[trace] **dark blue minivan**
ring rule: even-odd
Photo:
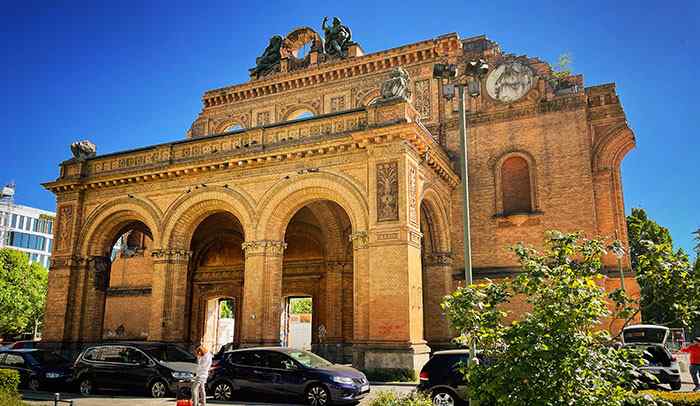
[[[212,365],[208,382],[209,392],[218,400],[230,400],[235,392],[239,391],[258,394],[298,398],[313,406],[323,406],[335,403],[355,402],[365,397],[370,391],[369,382],[363,373],[353,368],[334,364],[308,351],[279,347],[268,347],[266,348],[252,348],[236,350],[226,353]]]

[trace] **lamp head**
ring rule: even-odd
[[[457,75],[457,69],[456,65],[452,64],[435,64],[433,71],[433,78],[440,79],[454,79]]]

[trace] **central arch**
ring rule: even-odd
[[[257,239],[264,240],[283,240],[286,227],[294,214],[301,208],[310,203],[321,200],[327,200],[335,203],[347,213],[352,227],[352,232],[366,231],[368,227],[368,203],[366,199],[366,194],[359,185],[343,176],[327,172],[308,173],[292,178],[283,180],[274,186],[263,196],[258,205],[259,217],[260,221],[257,228]]]

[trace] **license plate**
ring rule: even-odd
[[[369,391],[369,385],[368,384],[361,386],[360,391],[360,392],[364,392]]]

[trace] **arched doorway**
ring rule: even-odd
[[[282,343],[289,344],[309,342],[313,351],[335,362],[351,362],[352,356],[350,345],[353,335],[353,255],[350,241],[351,225],[348,215],[338,204],[325,200],[321,200],[306,204],[293,215],[286,228],[284,237],[287,247],[284,253],[282,287],[283,306],[280,337]],[[310,314],[294,314],[295,299],[308,298],[311,303]],[[305,322],[311,323],[307,328]]]
[[[244,236],[243,228],[240,222],[233,214],[226,212],[218,212],[205,217],[195,230],[191,240],[192,259],[190,263],[191,303],[191,316],[189,341],[193,343],[202,343],[212,350],[217,351],[221,346],[233,342],[236,346],[240,341],[240,329],[239,324],[244,277],[244,257],[242,247]]]
[[[153,263],[151,252],[153,248],[153,237],[149,228],[143,223],[139,221],[125,223],[116,233],[107,258],[108,268],[105,274],[105,308],[102,332],[102,339],[111,340],[147,340],[149,335],[149,328]]]

